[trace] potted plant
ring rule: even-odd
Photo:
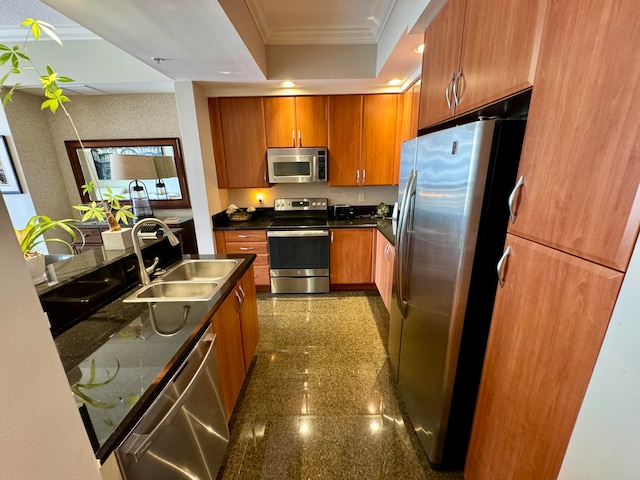
[[[41,105],[41,110],[49,109],[53,114],[60,108],[68,119],[84,153],[85,149],[75,123],[64,104],[70,101],[58,84],[72,82],[71,78],[59,75],[50,65],[46,64],[46,73],[41,72],[28,54],[27,43],[30,38],[37,41],[42,32],[62,46],[62,42],[54,32],[55,28],[46,22],[27,17],[20,25],[28,29],[23,46],[16,45],[11,47],[0,43],[0,66],[10,65],[9,71],[0,78],[0,90],[12,74],[21,74],[21,65],[26,62],[28,68],[32,69],[37,73],[42,84],[45,99]],[[119,221],[127,224],[129,218],[135,218],[129,205],[121,205],[120,201],[125,197],[114,194],[107,186],[107,193],[104,198],[100,189],[96,187],[96,182],[92,180],[87,184],[83,186],[83,193],[95,191],[99,201],[94,201],[88,206],[83,205],[73,207],[85,213],[82,220],[95,219],[99,221],[106,220],[109,226],[109,232],[120,232],[113,235],[103,235],[103,242],[106,249],[123,249],[132,245],[129,231],[121,232]],[[2,99],[3,106],[12,100],[13,92],[21,85],[17,83],[11,87]]]
[[[44,282],[46,278],[44,274],[45,268],[45,258],[43,253],[37,250],[38,246],[47,242],[53,242],[65,244],[69,249],[70,253],[73,253],[73,248],[71,244],[76,241],[78,235],[83,238],[82,233],[75,224],[73,219],[53,220],[49,217],[42,215],[37,215],[30,218],[26,225],[23,229],[15,229],[16,234],[34,285]],[[55,237],[45,237],[44,234],[57,228],[61,229],[69,235],[70,241]]]
[[[131,228],[122,228],[119,223],[121,222],[128,226],[128,220],[136,217],[131,210],[131,205],[122,205],[120,201],[124,199],[124,195],[114,193],[108,185],[106,188],[106,194],[103,196],[99,187],[98,189],[92,179],[89,183],[82,186],[83,194],[95,192],[99,200],[97,201],[93,200],[89,205],[78,205],[73,208],[83,212],[82,221],[87,221],[93,219],[102,222],[106,220],[109,226],[109,230],[101,232],[104,248],[108,250],[119,250],[128,248],[133,246],[133,240],[131,234]]]

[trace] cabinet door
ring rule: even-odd
[[[296,120],[297,130],[296,134],[299,147],[326,147],[328,143],[327,106],[327,96],[302,96],[295,98],[296,102]]]
[[[640,33],[640,10],[636,1],[628,0],[613,3],[590,0],[582,2],[551,2],[544,32],[520,165],[519,175],[524,175],[524,186],[520,194],[516,222],[508,228],[511,232],[622,271],[626,270],[638,231],[640,216],[638,141],[640,137],[640,89],[636,86],[640,74]]]
[[[395,256],[395,247],[378,231],[376,235],[375,273],[375,284],[387,309],[390,310],[391,297],[392,293],[393,273],[393,267]]]
[[[447,104],[447,92],[449,96],[449,101],[453,101],[453,76],[457,73],[459,66],[463,27],[464,23],[465,0],[449,0],[444,6],[438,15],[425,31],[421,84],[419,123],[420,129],[448,119],[453,115],[454,109]]]
[[[362,153],[362,168],[360,178],[361,184],[365,186],[382,185],[392,185],[397,182],[396,178],[399,166],[399,144],[397,132],[398,100],[399,94],[380,94],[376,95],[363,95]]]
[[[506,261],[505,286],[498,288],[464,475],[467,480],[551,480],[556,478],[614,306],[623,274],[604,267],[512,235],[507,235],[506,244],[513,249]]]
[[[238,289],[242,299],[240,313],[245,372],[249,370],[259,339],[259,330],[257,306],[256,288],[254,278],[254,268],[252,265],[238,283]]]
[[[460,102],[456,109],[456,114],[468,112],[531,87],[533,83],[544,19],[546,0],[514,0],[507,2],[500,0],[466,0],[463,41],[460,63],[464,77],[459,83],[459,94]],[[567,44],[557,42],[555,49],[564,50]],[[565,17],[564,22],[568,24],[572,23],[571,17]],[[572,89],[572,83],[562,87]]]
[[[328,97],[329,135],[328,141],[329,155],[329,182],[331,186],[353,186],[358,185],[357,180],[361,156],[362,108],[362,95],[337,95]]]
[[[241,327],[238,312],[238,300],[232,291],[213,316],[211,320],[214,331],[217,335],[216,350],[220,371],[221,383],[227,421],[230,418],[245,378],[245,369],[243,349]]]
[[[293,147],[297,146],[296,115],[295,97],[264,97],[265,119],[265,124],[267,140],[267,146],[270,148],[278,148]]]
[[[228,188],[240,188],[267,187],[266,142],[264,127],[264,115],[262,99],[258,97],[218,98],[224,156],[224,160],[227,179],[220,182]]]
[[[330,264],[330,284],[371,284],[373,280],[373,252],[374,228],[344,228],[344,229],[331,229]]]

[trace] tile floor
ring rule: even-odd
[[[324,295],[284,295],[258,294],[258,307],[261,336],[256,359],[231,421],[231,440],[219,478],[223,480],[286,479],[401,479],[405,480],[432,479],[462,480],[460,472],[432,472],[413,432],[409,434],[405,425],[390,372],[385,348],[388,329],[388,313],[376,292],[337,292]]]

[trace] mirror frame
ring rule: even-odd
[[[117,148],[147,146],[169,146],[173,147],[174,155],[174,160],[178,176],[178,180],[182,195],[182,199],[166,200],[150,200],[152,208],[168,209],[175,208],[191,208],[184,166],[180,145],[179,138],[144,138],[142,139],[119,139],[97,140],[83,140],[82,143],[85,149],[94,148],[106,148],[113,147]],[[82,193],[82,187],[87,181],[84,177],[77,153],[77,150],[82,148],[79,141],[75,140],[66,140],[65,145],[75,179],[78,190],[83,203],[87,203],[91,201],[88,195]]]

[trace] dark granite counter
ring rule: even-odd
[[[328,218],[328,228],[376,228],[382,232],[386,239],[395,245],[395,235],[391,219],[372,216],[370,212],[374,211],[376,207],[358,207],[361,214],[352,219],[340,219]],[[214,230],[256,230],[268,228],[274,218],[274,212],[272,208],[263,208],[256,211],[250,220],[239,222],[230,221],[224,211],[220,212],[212,217]]]
[[[126,303],[122,301],[132,293],[127,292],[54,339],[71,386],[90,383],[94,388],[79,388],[86,406],[85,425],[99,460],[104,461],[113,450],[127,435],[171,377],[208,325],[208,321],[255,259],[255,255],[193,255],[187,258],[230,258],[242,260],[240,267],[225,280],[219,295],[207,302],[193,301]]]

